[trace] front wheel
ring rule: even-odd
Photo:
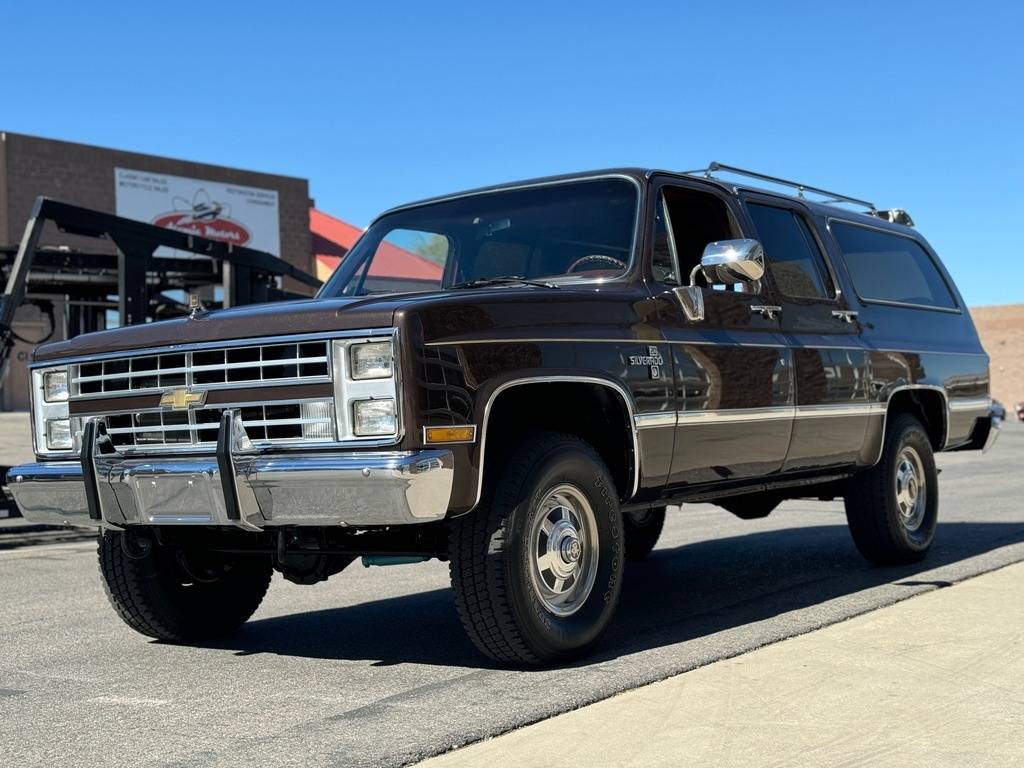
[[[250,618],[264,597],[272,576],[270,556],[250,555],[229,556],[165,546],[127,532],[104,531],[99,541],[98,552],[100,570],[108,598],[122,620],[137,632],[157,639],[175,642],[192,642],[210,639],[230,633]]]
[[[452,522],[449,551],[451,578],[460,619],[474,644],[485,654],[498,661],[520,665],[537,665],[563,662],[582,654],[596,643],[609,624],[620,596],[623,563],[623,525],[614,485],[606,466],[590,445],[570,435],[543,433],[525,439],[509,454],[484,507]]]
[[[923,559],[932,545],[937,525],[938,501],[938,476],[930,441],[920,422],[910,414],[901,414],[892,421],[886,432],[882,458],[875,466],[852,478],[844,500],[848,523],[856,547],[867,560],[883,565],[911,563]]]

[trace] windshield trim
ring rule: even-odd
[[[394,207],[383,212],[373,219],[349,250],[354,250],[362,239],[377,223],[390,215],[455,200],[507,192],[609,179],[619,179],[631,182],[637,191],[633,227],[633,236],[629,254],[628,268],[621,276],[574,280],[572,284],[615,284],[630,279],[637,272],[640,244],[644,186],[635,176],[619,172],[610,172],[517,183],[452,194],[418,201]],[[332,298],[324,295],[325,290],[330,286],[337,271],[343,268],[345,261],[343,257],[335,272],[328,277],[319,291],[315,294],[315,298]],[[444,292],[450,288],[439,288]]]

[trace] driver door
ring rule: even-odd
[[[795,415],[791,357],[782,338],[774,296],[767,280],[733,286],[724,291],[721,286],[704,289],[705,318],[701,321],[689,321],[673,288],[689,282],[689,276],[708,242],[744,237],[732,201],[703,185],[674,182],[663,184],[657,193],[658,205],[652,241],[652,288],[658,297],[663,333],[674,355],[676,419],[674,450],[668,484],[677,488],[742,480],[781,471],[788,448]]]

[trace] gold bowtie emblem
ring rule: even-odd
[[[162,395],[160,402],[160,407],[169,408],[175,410],[186,410],[195,407],[199,407],[205,404],[207,396],[207,391],[192,391],[186,388],[180,388],[173,390],[169,390]]]

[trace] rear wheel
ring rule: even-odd
[[[99,565],[108,598],[122,620],[137,632],[157,639],[178,642],[200,641],[228,634],[249,619],[261,602],[268,588],[273,573],[270,556],[252,555],[230,556],[163,546],[150,539],[137,537],[134,533],[104,531],[99,541]]]
[[[845,496],[845,506],[849,527],[857,548],[867,559],[879,564],[897,564],[915,562],[925,557],[933,541],[937,525],[938,500],[938,478],[930,440],[920,422],[911,414],[901,414],[891,422],[886,434],[882,457],[878,464],[854,477]]]
[[[596,643],[609,624],[618,601],[621,584],[623,553],[622,519],[611,475],[591,446],[571,435],[545,433],[530,436],[509,454],[484,507],[452,522],[449,553],[451,577],[460,618],[470,638],[483,653],[501,662],[524,665],[564,662],[583,653]]]
[[[645,558],[655,546],[663,529],[666,511],[666,507],[659,507],[633,512],[627,512],[623,514],[624,545],[625,555],[628,560],[639,560]]]

